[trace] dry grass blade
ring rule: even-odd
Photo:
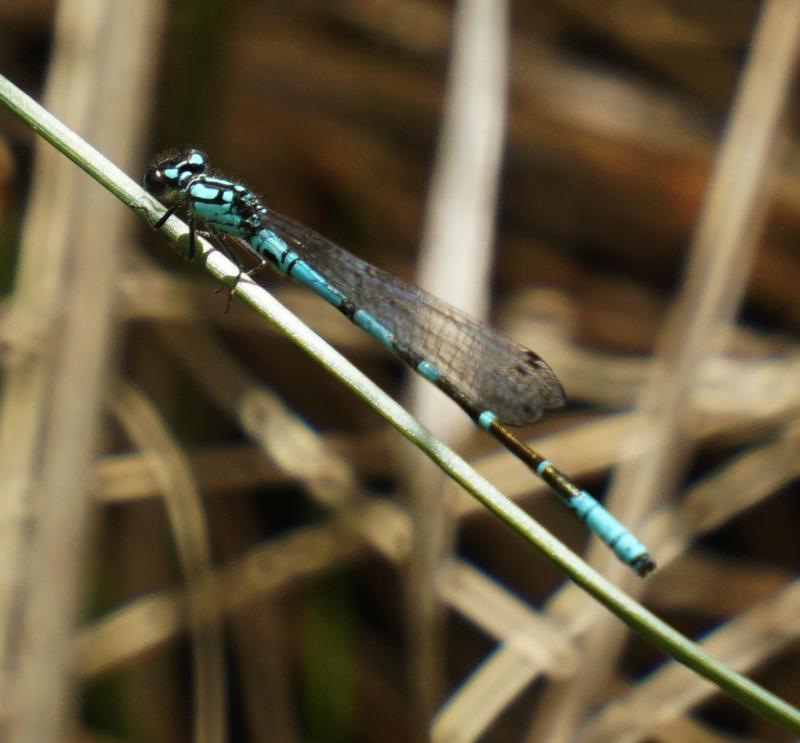
[[[109,206],[105,195],[47,146],[38,150],[32,197],[21,242],[15,300],[34,308],[55,331],[53,340],[8,373],[4,381],[0,437],[4,524],[0,538],[0,626],[2,630],[4,737],[16,741],[55,741],[73,714],[70,665],[72,637],[81,590],[89,514],[87,481],[101,416],[112,335],[114,280],[120,263],[118,250],[126,234],[126,211]],[[137,98],[149,91],[149,26],[153,19],[151,2],[118,9],[98,2],[87,8],[67,1],[59,6],[51,68],[45,97],[49,105],[121,161],[131,163],[140,138],[142,121]],[[114,94],[121,76],[129,78],[128,95],[123,99]],[[87,54],[104,61],[88,70],[84,66]],[[99,255],[94,247],[102,242],[108,247]]]

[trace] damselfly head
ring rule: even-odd
[[[143,187],[162,202],[174,199],[180,190],[186,186],[193,178],[206,172],[208,162],[205,154],[195,149],[189,149],[160,156],[147,168],[143,181]]]

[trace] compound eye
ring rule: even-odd
[[[146,170],[143,182],[143,187],[153,195],[157,197],[164,194],[168,188],[167,180],[162,170],[156,166],[151,166]]]

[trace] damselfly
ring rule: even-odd
[[[593,498],[537,452],[513,435],[505,425],[519,426],[539,419],[545,410],[561,407],[565,400],[562,386],[549,366],[531,350],[420,289],[356,257],[310,229],[267,208],[253,192],[240,183],[214,175],[203,152],[191,149],[161,156],[146,171],[143,186],[169,208],[155,226],[159,229],[171,215],[183,207],[190,226],[190,259],[193,255],[196,223],[217,237],[233,236],[263,263],[311,288],[355,324],[393,351],[401,360],[439,388],[464,409],[473,420],[519,458],[625,563],[643,577],[655,568],[655,562],[635,536]]]

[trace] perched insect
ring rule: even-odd
[[[190,257],[193,257],[196,222],[213,234],[233,236],[261,262],[307,286],[459,404],[475,422],[522,460],[626,564],[643,577],[656,567],[645,546],[590,495],[575,484],[555,466],[512,434],[505,425],[519,426],[539,419],[546,410],[561,407],[565,401],[563,388],[552,370],[538,355],[498,331],[470,317],[428,293],[360,259],[306,227],[267,208],[252,191],[240,183],[213,175],[203,152],[191,149],[162,156],[146,170],[143,186],[169,209],[156,225],[159,229],[176,210],[184,209],[190,225]]]

